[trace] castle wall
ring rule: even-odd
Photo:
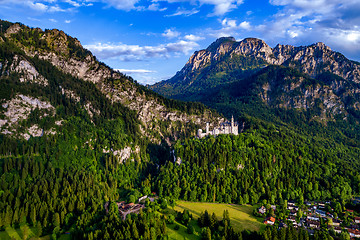
[[[206,131],[204,134],[200,128],[198,131],[198,137],[201,138],[206,137],[204,136],[211,135],[216,136],[220,134],[231,134],[238,135],[238,126],[239,126],[237,122],[234,122],[233,118],[232,117],[231,122],[228,122],[222,123],[220,127],[219,128],[215,128],[212,130],[209,129],[209,123],[206,124]]]

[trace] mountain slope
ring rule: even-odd
[[[128,111],[131,120],[124,121],[127,123],[135,120],[134,127],[139,129],[140,133],[157,143],[166,140],[169,144],[182,134],[195,134],[196,125],[200,126],[208,121],[217,124],[222,118],[199,104],[189,104],[166,99],[148,90],[144,87],[136,83],[133,79],[113,70],[97,60],[89,51],[83,48],[78,40],[67,35],[63,32],[58,30],[49,30],[33,29],[20,24],[14,24],[3,21],[1,37],[1,65],[2,91],[1,100],[3,105],[2,112],[3,116],[0,123],[2,133],[16,132],[20,134],[19,129],[12,131],[12,122],[16,122],[16,111],[4,106],[13,106],[21,94],[35,102],[34,93],[24,95],[27,86],[38,91],[45,91],[46,94],[38,94],[47,99],[46,103],[51,105],[53,110],[63,104],[59,102],[55,103],[50,101],[53,97],[69,99],[75,105],[79,103],[93,121],[104,116],[103,110],[115,106],[121,106],[123,114]],[[28,114],[40,104],[29,104],[28,109]],[[111,118],[118,113],[110,111],[106,117]],[[59,74],[68,81],[60,81]],[[26,119],[28,115],[24,114],[19,119]],[[38,128],[38,133],[32,136],[40,135]]]
[[[0,227],[1,235],[11,232],[12,228],[30,229],[31,238],[51,235],[55,239],[69,230],[73,239],[105,239],[110,237],[114,239],[136,239],[134,231],[143,236],[150,236],[150,227],[158,233],[154,237],[164,237],[165,220],[146,212],[142,213],[143,221],[133,219],[132,232],[123,231],[123,227],[128,228],[129,224],[121,219],[114,203],[122,200],[131,201],[152,193],[152,184],[160,166],[173,159],[170,150],[173,143],[178,139],[194,136],[197,129],[209,121],[214,125],[224,120],[220,115],[201,104],[186,103],[165,98],[137,83],[130,77],[115,71],[99,61],[75,39],[58,30],[43,30],[0,20],[0,212]],[[109,215],[104,208],[105,203],[109,203]],[[110,228],[109,222],[117,225]],[[149,222],[156,220],[156,225]]]
[[[194,53],[184,67],[171,79],[157,83],[150,88],[165,96],[188,101],[199,101],[214,107],[212,103],[219,102],[225,96],[231,96],[233,100],[251,89],[238,89],[239,85],[257,89],[257,91],[250,90],[256,98],[266,105],[279,108],[305,110],[320,105],[322,113],[317,112],[315,116],[324,119],[332,118],[336,115],[343,114],[359,117],[360,108],[360,64],[347,59],[341,54],[333,51],[322,43],[315,44],[303,47],[295,47],[287,45],[278,45],[274,48],[270,48],[264,41],[258,39],[250,38],[237,42],[232,38],[220,38],[206,49]]]

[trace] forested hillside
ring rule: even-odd
[[[153,214],[150,206],[135,219],[123,222],[115,208],[114,203],[110,204],[110,214],[105,214],[104,203],[123,200],[130,201],[151,193],[152,178],[156,176],[158,166],[170,160],[170,146],[179,138],[194,135],[198,127],[208,121],[221,121],[221,117],[201,104],[186,103],[167,99],[149,90],[129,77],[113,70],[100,62],[75,39],[58,30],[45,30],[29,28],[23,25],[1,21],[0,46],[0,229],[12,233],[12,229],[20,228],[27,233],[29,237],[51,235],[55,239],[66,232],[70,232],[73,239],[137,239],[139,235],[151,240],[164,235],[164,220]]]
[[[315,137],[301,135],[283,127],[276,127],[271,124],[264,124],[243,133],[238,136],[223,135],[201,139],[189,139],[181,144],[175,145],[175,155],[181,159],[181,165],[171,163],[161,168],[157,184],[159,193],[179,199],[194,201],[222,202],[243,204],[247,203],[255,204],[264,198],[273,204],[281,203],[285,200],[336,200],[341,202],[350,200],[354,194],[359,193],[359,166],[358,157],[360,153],[360,149]]]

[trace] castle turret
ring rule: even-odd
[[[203,137],[202,129],[198,129],[198,137],[201,138]]]
[[[232,114],[231,123],[231,127],[233,130],[234,126],[234,119]]]
[[[207,122],[206,125],[206,134],[207,134],[211,133],[209,131],[209,122]]]

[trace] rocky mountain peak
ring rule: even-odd
[[[16,23],[16,24],[11,25],[6,31],[5,35],[8,36],[12,34],[18,33],[21,29],[21,28],[20,24]]]
[[[186,75],[192,74],[192,72],[197,71],[203,68],[220,61],[225,61],[223,56],[241,56],[256,59],[262,59],[269,64],[282,65],[296,68],[312,77],[315,77],[323,72],[330,72],[340,77],[347,79],[356,83],[360,82],[360,65],[353,62],[345,58],[342,54],[332,51],[330,47],[321,42],[316,43],[308,46],[301,46],[297,47],[289,45],[283,45],[279,44],[273,49],[261,39],[253,38],[246,38],[238,42],[232,37],[224,37],[218,39],[206,49],[196,52],[190,59],[184,68],[180,72],[182,75],[181,79],[187,79]],[[322,67],[326,64],[326,68]]]
[[[320,49],[332,50],[331,49],[331,48],[326,45],[325,44],[321,42],[316,42],[318,43],[314,44],[314,46]]]
[[[236,39],[233,37],[223,37],[219,38],[209,46],[206,50],[209,51],[214,51],[218,49],[221,45],[231,45],[236,42]]]
[[[239,42],[238,45],[232,54],[243,55],[253,55],[257,57],[265,57],[265,58],[271,55],[272,54],[272,50],[263,40],[255,38],[245,38],[245,39]]]
[[[315,99],[324,105],[323,118],[325,113],[330,116],[353,111],[358,111],[359,107],[360,64],[348,59],[340,53],[333,51],[328,46],[321,42],[306,46],[277,45],[273,49],[261,39],[253,38],[247,38],[235,43],[233,38],[220,38],[210,45],[207,49],[196,52],[181,71],[169,80],[154,85],[152,89],[167,96],[174,96],[179,99],[193,99],[197,101],[204,96],[195,94],[199,93],[204,94],[211,93],[214,88],[224,86],[229,83],[237,82],[241,79],[252,81],[259,76],[255,75],[263,72],[265,82],[261,88],[263,92],[261,98],[267,104],[284,108],[307,109],[315,107]],[[211,97],[205,98],[205,103]],[[247,78],[250,74],[254,78]],[[296,102],[294,97],[298,93]]]

